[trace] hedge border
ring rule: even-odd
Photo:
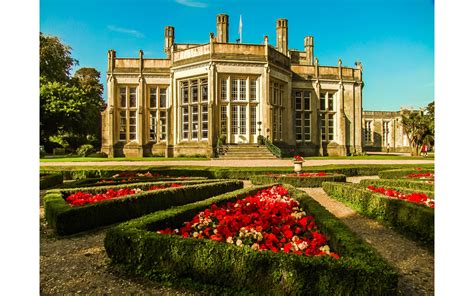
[[[40,190],[42,190],[50,188],[63,183],[63,174],[61,173],[59,173],[55,172],[57,173],[47,174],[44,176],[40,176]]]
[[[417,181],[413,181],[402,179],[365,179],[361,180],[359,184],[366,187],[372,185],[379,187],[381,186],[391,188],[399,188],[405,190],[409,189],[414,191],[411,192],[418,192],[427,193],[425,192],[431,193],[434,198],[434,184],[430,184]]]
[[[112,186],[126,184],[144,183],[151,182],[168,182],[185,181],[189,181],[208,180],[207,178],[203,177],[174,178],[172,177],[167,178],[153,177],[148,178],[137,178],[137,180],[128,181],[127,178],[93,178],[79,179],[75,181],[62,184],[59,188],[65,188],[63,189],[70,188],[89,187],[106,186]],[[98,182],[102,180],[106,180],[117,181],[117,183],[104,183],[98,184]],[[121,182],[121,180],[126,180],[125,182]]]
[[[78,191],[77,189],[55,190],[48,191],[44,197],[44,207],[46,220],[51,228],[53,228],[58,235],[66,235],[75,233],[136,218],[152,212],[158,211],[205,199],[212,196],[239,189],[243,187],[243,181],[229,180],[226,181],[196,184],[191,182],[180,182],[190,186],[187,186],[151,191],[147,191],[114,199],[106,200],[96,203],[72,207],[65,200],[65,196]],[[102,192],[107,189],[117,189],[131,187],[126,185],[121,186],[78,188],[84,191],[95,193]],[[136,187],[144,189],[152,185],[176,183],[179,182],[153,182],[151,183],[141,183]]]
[[[214,178],[249,179],[250,176],[272,173],[276,174],[293,173],[293,167],[257,167],[253,168],[231,167],[204,167],[196,166],[192,167],[172,166],[165,166],[157,168],[156,166],[147,166],[133,167],[133,169],[126,169],[126,167],[114,166],[106,167],[99,166],[86,168],[70,167],[42,167],[40,171],[47,172],[59,172],[63,173],[65,179],[99,178],[111,176],[114,174],[126,171],[129,172],[157,172],[171,176],[181,176],[185,175],[191,177],[195,176],[200,177]],[[303,172],[322,172],[343,174],[347,176],[376,175],[383,170],[406,168],[427,167],[431,169],[434,165],[413,165],[332,165],[305,167]]]
[[[327,237],[332,249],[342,255],[341,259],[336,260],[328,256],[312,257],[266,251],[257,252],[246,246],[242,247],[209,240],[186,238],[174,235],[156,235],[155,230],[170,227],[175,228],[214,203],[220,204],[243,198],[271,185],[264,185],[228,193],[191,204],[155,213],[123,223],[108,230],[104,242],[106,251],[113,263],[117,263],[136,273],[156,280],[177,281],[181,278],[191,279],[204,284],[210,284],[226,287],[231,286],[234,292],[243,289],[241,292],[275,295],[315,294],[316,295],[397,295],[398,273],[375,250],[360,239],[345,225],[322,206],[305,193],[296,189],[290,185],[284,185],[290,191],[290,196],[298,200],[308,214],[316,217],[317,226]]]
[[[352,184],[331,182],[323,182],[323,190],[329,195],[347,205],[361,214],[370,218],[376,219],[392,227],[402,234],[418,241],[425,245],[432,247],[434,242],[434,209],[402,200],[387,197],[381,194],[374,193],[356,184]]]
[[[430,169],[422,168],[419,170],[415,168],[411,169],[401,169],[385,170],[378,172],[378,176],[382,179],[397,179],[402,178],[412,173],[434,173],[434,169]],[[422,181],[415,178],[410,178],[406,180],[418,181]]]
[[[278,176],[261,175],[251,176],[250,179],[251,183],[256,185],[276,183],[280,183],[289,184],[295,187],[321,187],[322,183],[326,181],[341,182],[346,182],[346,176],[341,174],[330,174],[332,175],[324,176],[301,177],[295,176]]]

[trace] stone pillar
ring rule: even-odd
[[[321,129],[319,123],[319,111],[320,105],[319,107],[320,91],[320,85],[319,80],[316,80],[312,82],[312,83],[316,98],[313,100],[314,104],[312,109],[314,114],[313,119],[314,117],[314,122],[312,122],[312,136],[314,136],[315,137],[313,143],[314,143],[318,146],[318,150],[321,151],[321,148],[322,147],[320,131]],[[323,154],[320,152],[321,156]]]
[[[270,100],[270,68],[267,63],[264,68],[262,83],[263,96],[262,99],[262,108],[263,112],[262,117],[262,134],[266,139],[268,135],[271,140],[272,122]]]
[[[288,20],[283,18],[277,20],[277,24],[276,29],[277,36],[276,41],[277,41],[276,46],[277,50],[284,54],[284,55],[288,56]]]
[[[164,50],[168,57],[169,58],[171,54],[171,49],[174,45],[174,27],[170,26],[166,26],[165,29],[165,43]]]
[[[116,126],[115,128],[116,122],[115,117],[117,116],[115,108],[115,84],[116,82],[113,73],[115,67],[115,63],[116,51],[114,50],[108,50],[108,64],[107,83],[108,105],[107,119],[108,129],[107,134],[108,132],[108,141],[106,149],[106,154],[107,152],[109,158],[114,158],[114,152],[115,136]]]
[[[306,56],[306,61],[307,65],[313,65],[314,54],[313,47],[313,36],[308,36],[304,38],[304,44]]]
[[[356,152],[360,153],[363,152],[363,120],[362,116],[363,114],[362,101],[363,95],[362,90],[364,85],[362,79],[362,65],[361,61],[356,63],[357,68],[360,72],[360,80],[356,82],[354,86],[355,90],[354,93],[355,99],[354,97],[355,103],[355,116],[354,120],[355,130],[355,146]]]
[[[226,14],[221,14],[217,15],[217,42],[220,43],[228,43],[228,39],[229,33],[228,34],[229,29],[229,25],[228,24],[229,20],[229,16]]]
[[[347,151],[346,146],[347,145],[346,140],[346,128],[344,108],[344,86],[342,82],[343,81],[340,81],[339,86],[339,94],[338,99],[339,97],[339,106],[338,115],[339,121],[338,119],[339,124],[337,128],[339,136],[340,144],[344,148],[344,152],[346,152]]]
[[[218,99],[217,96],[217,90],[215,86],[216,82],[216,67],[214,62],[210,62],[208,70],[208,149],[211,149],[211,155],[217,144],[218,136],[219,138],[218,131],[216,124],[219,120],[215,120],[219,114],[217,104]]]

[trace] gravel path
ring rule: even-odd
[[[376,176],[358,176],[348,177],[346,178],[346,182],[355,183],[359,184],[361,180],[370,179],[379,179],[379,176],[375,175]]]
[[[329,198],[322,188],[299,188],[306,192],[343,222],[364,240],[375,248],[387,261],[398,269],[400,274],[399,289],[402,295],[434,295],[434,254],[430,251],[419,246],[415,242],[408,239],[396,232],[382,225],[374,220],[361,216],[353,210],[345,205],[333,199]]]

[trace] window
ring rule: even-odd
[[[257,94],[257,84],[255,79],[250,79],[250,99],[251,101],[255,101],[257,98],[256,94]]]
[[[137,138],[136,118],[137,116],[137,86],[121,86],[119,89],[119,108],[118,112],[119,122],[119,141],[124,141],[124,142],[136,140]]]
[[[321,91],[320,96],[320,114],[321,141],[332,141],[336,138],[335,129],[335,103],[334,94],[326,91]]]
[[[164,141],[166,140],[166,136],[167,114],[166,110],[167,96],[167,90],[168,86],[151,86],[149,89],[149,130],[150,128],[149,137],[149,142],[157,142],[157,140]]]
[[[208,88],[207,79],[201,79],[201,101],[203,102],[207,102],[208,100]]]
[[[302,94],[304,94],[304,109],[305,111],[309,111],[311,110],[310,103],[311,96],[311,92],[307,91],[306,91]]]
[[[231,100],[233,101],[237,100],[238,90],[238,80],[234,79],[232,79],[232,85]]]
[[[130,111],[129,116],[129,141],[136,140],[136,111]]]
[[[162,141],[166,140],[166,124],[167,120],[166,111],[160,111],[160,140]]]
[[[330,141],[334,140],[334,114],[328,114],[328,140]]]
[[[123,108],[127,107],[126,103],[127,99],[126,88],[120,88],[120,107],[124,107]]]
[[[126,125],[127,127],[126,111],[120,111],[120,124],[119,137],[120,141],[126,141]]]
[[[250,106],[250,132],[252,135],[256,135],[256,106]]]
[[[221,106],[221,135],[224,134],[224,135],[227,134],[227,118],[228,120],[227,111],[227,106]]]
[[[364,138],[366,143],[368,143],[372,142],[372,121],[365,121]]]
[[[199,116],[198,107],[197,105],[193,105],[192,108],[192,139],[197,139],[198,137],[198,126]]]
[[[227,79],[222,79],[221,82],[221,99],[222,101],[226,101],[228,100],[227,93]]]
[[[247,130],[246,127],[247,127],[246,122],[247,124],[246,115],[246,106],[239,106],[240,110],[240,132],[241,134],[245,134]]]
[[[203,139],[207,139],[208,137],[208,106],[206,105],[202,105],[201,108],[201,119],[202,117],[201,124],[201,131],[202,133],[201,138]]]
[[[201,78],[199,79],[194,79],[190,81],[183,81],[180,83],[181,91],[179,92],[182,96],[181,101],[181,140],[187,141],[190,140],[208,140],[208,121],[209,123],[208,114],[208,82],[207,78]],[[191,94],[191,99],[189,100],[186,95]]]
[[[273,139],[276,140],[278,139],[278,127],[277,110],[275,109],[273,109],[271,110],[272,114],[272,120],[273,126],[272,124],[273,130]]]
[[[232,134],[238,134],[238,120],[237,115],[238,111],[238,106],[234,105],[233,104],[231,112],[232,128]]]
[[[130,108],[132,108],[136,107],[136,87],[133,87],[129,88],[130,95],[129,93],[130,99],[129,97]]]
[[[159,104],[160,108],[166,108],[166,100],[167,92],[166,88],[160,88],[160,95]]]
[[[279,112],[278,117],[279,129],[278,127],[279,135],[279,139],[282,140],[283,140],[282,125],[282,110],[283,112],[282,108],[279,108],[278,110]]]
[[[296,140],[298,141],[311,142],[311,113],[312,115],[311,106],[311,91],[294,91],[295,111],[295,116],[296,136]]]
[[[240,91],[239,98],[241,101],[245,101],[247,96],[246,92],[247,86],[246,84],[247,80],[245,79],[239,79],[240,87]]]
[[[156,114],[157,116],[157,111],[150,111],[150,116],[149,120],[150,128],[150,140],[155,142],[157,139],[157,119]]]
[[[390,142],[390,136],[389,138],[390,132],[390,122],[388,121],[383,121],[383,127],[382,125],[383,131],[382,129],[383,140],[383,144],[386,145]]]

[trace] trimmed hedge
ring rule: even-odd
[[[365,179],[361,180],[359,184],[365,186],[373,185],[378,187],[382,186],[387,187],[393,188],[391,187],[407,188],[415,190],[429,191],[434,192],[434,184],[431,184],[418,181],[412,181],[409,179]]]
[[[128,178],[93,178],[79,179],[75,181],[62,184],[59,188],[69,188],[86,187],[107,186],[112,186],[116,185],[136,183],[153,182],[164,181],[162,182],[183,181],[190,181],[207,180],[207,178],[201,177],[191,177],[183,179],[184,178],[162,177],[147,177],[143,178],[135,178],[136,180],[129,181]],[[116,181],[113,183],[97,183],[102,180],[111,181]],[[121,180],[125,180],[124,182]]]
[[[434,240],[434,209],[424,206],[402,200],[387,197],[381,194],[374,193],[357,184],[353,184],[329,182],[324,182],[322,187],[326,193],[354,209],[359,213],[370,218],[374,218],[394,227],[397,231],[421,242],[426,243],[432,247]]]
[[[263,184],[280,183],[289,184],[296,187],[321,187],[322,183],[326,181],[341,182],[346,182],[346,176],[341,174],[330,174],[332,175],[324,176],[303,177],[293,176],[279,176],[261,175],[251,176],[250,181],[254,184],[260,185]]]
[[[295,189],[289,185],[284,185],[290,190],[290,196],[296,199],[308,214],[315,217],[319,229],[328,239],[331,249],[342,256],[338,261],[328,256],[307,256],[267,251],[255,251],[247,246],[239,247],[230,244],[204,239],[183,238],[177,235],[157,235],[155,231],[169,227],[177,228],[213,203],[221,204],[243,198],[256,193],[269,185],[244,189],[183,206],[155,213],[120,224],[107,232],[104,242],[106,251],[112,262],[120,264],[129,270],[156,280],[178,281],[184,278],[204,284],[216,285],[222,287],[231,287],[233,292],[254,293],[265,295],[397,295],[398,274],[395,269],[386,263],[375,250],[360,239],[345,225],[304,192]]]
[[[44,197],[44,202],[45,216],[48,223],[59,235],[65,235],[79,232],[139,217],[149,213],[205,199],[212,196],[239,189],[243,187],[243,182],[234,180],[199,184],[195,182],[172,182],[190,186],[188,186],[150,191],[146,191],[135,194],[81,206],[71,206],[64,200],[67,196],[78,191],[78,189],[54,190],[48,191]],[[108,189],[115,189],[132,187],[129,185],[81,188],[81,191],[95,194],[104,192]],[[168,184],[171,182],[153,182],[151,183],[144,183],[134,184],[134,188],[146,189],[154,185],[159,185]]]
[[[381,179],[396,179],[403,178],[410,174],[415,173],[433,173],[434,175],[434,169],[429,169],[423,168],[420,170],[419,170],[415,168],[411,169],[404,169],[384,170],[379,172],[378,174]],[[421,181],[419,179],[413,178],[407,178],[407,180],[417,181]]]
[[[63,174],[61,173],[51,173],[53,174],[48,174],[40,175],[40,190],[50,188],[63,183]]]
[[[170,166],[157,168],[156,166],[143,166],[138,169],[126,170],[122,167],[118,166],[114,167],[103,167],[97,166],[88,168],[66,167],[54,167],[42,168],[42,172],[57,172],[59,171],[63,174],[65,179],[99,178],[110,177],[118,173],[125,172],[139,172],[144,173],[148,171],[152,173],[159,173],[163,175],[176,176],[203,177],[214,179],[230,178],[233,179],[248,179],[252,176],[271,173],[276,174],[293,173],[293,166],[283,167],[257,167],[253,168],[241,167],[194,167]],[[329,165],[323,166],[304,167],[304,172],[321,172],[343,174],[347,176],[376,175],[383,170],[406,168],[414,167],[432,168],[434,165]]]

